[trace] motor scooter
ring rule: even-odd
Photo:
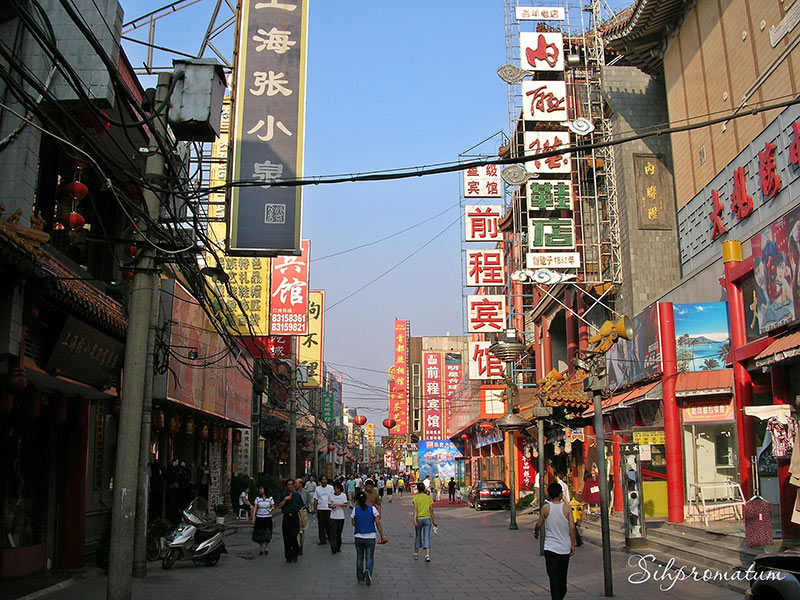
[[[209,566],[215,566],[219,561],[222,553],[227,553],[224,542],[224,526],[217,525],[215,516],[208,514],[208,505],[205,499],[196,497],[182,513],[183,521],[167,538],[168,550],[162,561],[162,569],[170,569],[178,560],[189,560],[197,562],[203,562]]]

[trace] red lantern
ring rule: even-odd
[[[336,448],[336,446],[332,444],[329,444],[327,447],[328,451],[334,451]]]
[[[208,440],[209,436],[209,428],[208,424],[204,423],[202,423],[199,428],[198,433],[200,439],[204,441]]]
[[[220,437],[220,428],[216,425],[212,425],[210,428],[210,433],[209,437],[210,441],[214,442],[219,441]]]
[[[12,393],[8,391],[4,390],[0,390],[0,416],[3,416],[9,414],[13,408],[13,403],[14,397]]]
[[[170,416],[168,423],[168,431],[169,435],[174,436],[178,434],[180,430],[180,419],[176,413]]]
[[[489,422],[484,422],[480,424],[480,428],[485,432],[487,432],[493,429],[493,424]]]
[[[338,451],[337,454],[337,456],[344,456],[346,453],[343,451]]]
[[[74,202],[82,200],[88,193],[88,187],[80,181],[73,181],[73,182],[66,184],[63,189],[64,193],[67,197],[69,199]]]
[[[107,118],[107,114],[101,111],[101,113],[105,118],[98,117],[92,110],[86,109],[76,111],[75,116],[79,123],[83,125],[87,133],[93,137],[101,137],[106,133],[110,126],[110,122]]]
[[[395,427],[397,423],[394,419],[389,418],[382,420],[382,425],[388,430],[389,430]]]
[[[354,444],[350,443],[347,444],[347,449],[352,450],[354,448]]]
[[[310,448],[312,445],[311,441],[307,441],[304,443],[304,447],[306,448]]]
[[[139,248],[135,245],[129,245],[124,248],[124,250],[125,254],[131,258],[133,258],[136,256],[138,249]]]
[[[353,421],[356,425],[361,426],[362,426],[367,422],[367,418],[363,415],[359,415],[355,417],[354,417]]]
[[[67,415],[67,400],[62,394],[58,393],[50,397],[49,402],[53,418],[57,423],[62,424],[66,421]]]
[[[238,429],[237,429],[233,431],[233,442],[236,444],[241,444],[243,438],[242,431]]]
[[[85,226],[85,221],[84,217],[77,212],[73,210],[62,217],[62,222],[64,226],[72,231],[76,231],[81,229]]]
[[[152,425],[153,429],[157,431],[161,431],[164,427],[164,411],[160,408],[155,408],[152,413]]]
[[[462,434],[460,437],[461,440],[465,441],[469,439],[469,436],[466,434]]]
[[[184,431],[185,435],[189,436],[194,434],[195,430],[195,425],[193,417],[187,417],[184,423]]]

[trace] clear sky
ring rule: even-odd
[[[398,168],[456,160],[460,153],[508,126],[506,86],[497,76],[495,69],[506,62],[503,0],[415,0],[405,1],[361,0],[311,0],[309,15],[305,176]],[[332,306],[431,240],[459,217],[459,174],[451,174],[391,182],[324,185],[304,189],[303,236],[312,240],[311,287],[327,292],[325,360],[331,368],[350,365],[374,371],[343,367],[345,404],[382,410],[363,413],[383,432],[379,422],[387,416],[385,394],[356,388],[350,376],[384,391],[392,355],[393,320],[410,319],[412,335],[462,334],[461,229],[457,223],[390,274],[340,304]],[[214,1],[207,0],[162,20],[159,24],[155,43],[193,53],[198,50]],[[445,211],[430,222],[385,242],[325,260],[319,258],[389,235]],[[167,0],[122,0],[126,21],[167,4]],[[145,53],[140,46],[125,43],[133,66],[141,65]],[[222,35],[217,44],[229,55],[231,38]],[[145,40],[145,31],[134,35]]]

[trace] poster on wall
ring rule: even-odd
[[[436,477],[448,479],[456,476],[456,459],[463,456],[456,446],[450,440],[419,440],[418,445],[419,479],[424,479],[427,475],[432,479]]]
[[[730,348],[730,339],[727,314],[727,304],[723,302],[710,302],[712,303],[677,304],[673,306],[678,368],[678,372],[724,369],[726,360]]]
[[[632,319],[634,335],[632,340],[619,340],[607,354],[607,366],[609,378],[609,386],[613,389],[625,386],[659,374],[660,370],[660,350],[658,308],[655,303],[646,308]]]
[[[800,274],[797,269],[800,265],[800,206],[778,219],[751,239],[751,251],[753,259],[753,271],[755,283],[755,296],[746,299],[745,304],[751,304],[758,330],[761,335],[798,319],[797,307],[800,303]]]

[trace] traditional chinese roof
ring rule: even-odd
[[[610,47],[626,57],[629,62],[646,73],[655,76],[660,75],[663,69],[663,55],[667,37],[681,19],[686,6],[692,3],[687,0],[635,0],[632,6],[617,15],[600,28],[604,42]]]
[[[544,406],[559,406],[571,409],[583,409],[591,405],[592,401],[591,395],[583,390],[584,380],[588,375],[582,371],[576,371],[575,373],[567,377],[559,386],[548,392],[544,400]]]
[[[45,293],[63,303],[77,315],[124,339],[127,329],[127,319],[122,305],[85,280],[87,276],[85,272],[77,272],[63,263],[46,249],[45,243],[49,240],[49,236],[41,231],[21,226],[14,222],[2,221],[0,225],[0,260],[11,261],[24,270],[30,271],[44,282],[53,282],[45,288]]]

